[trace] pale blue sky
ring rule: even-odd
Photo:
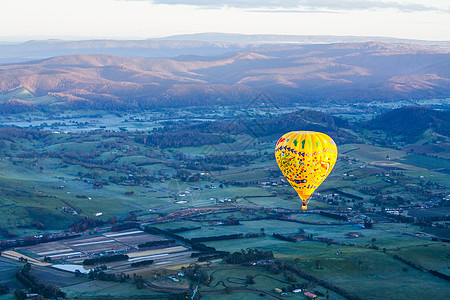
[[[225,1],[187,0],[7,0],[0,0],[0,40],[21,40],[45,38],[85,39],[92,38],[141,39],[187,33],[216,32],[254,34],[338,35],[377,36],[430,40],[450,40],[450,0],[386,0],[382,1],[364,0],[232,0]]]

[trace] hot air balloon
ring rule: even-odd
[[[285,134],[279,139],[275,148],[275,155],[277,163],[283,174],[291,185],[297,192],[302,201],[302,209],[306,211],[309,197],[326,178],[330,173],[334,166],[337,159],[337,148],[335,142],[327,134],[310,131],[294,131]]]

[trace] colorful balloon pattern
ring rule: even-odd
[[[337,159],[337,148],[335,143],[332,138],[323,133],[308,131],[295,131],[284,134],[278,141],[275,150],[275,155],[277,163],[283,174],[302,200],[302,209],[306,211],[309,197],[326,178],[329,175],[335,164]]]

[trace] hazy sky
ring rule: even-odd
[[[432,40],[450,40],[450,0],[386,0],[382,1],[366,0],[243,0],[214,1],[198,0],[26,0],[0,0],[0,40],[22,40],[35,38],[70,38],[74,39],[99,38],[139,39],[189,33],[214,32],[253,34],[340,35],[379,36]]]

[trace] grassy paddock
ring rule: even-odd
[[[358,159],[362,161],[367,162],[385,160],[387,155],[389,155],[390,159],[395,159],[406,156],[406,152],[397,150],[370,145],[364,144],[352,144],[343,148],[346,153],[344,154],[350,157]]]

